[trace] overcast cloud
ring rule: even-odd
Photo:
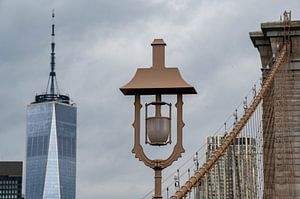
[[[151,43],[154,38],[163,38],[167,44],[166,51],[166,65],[179,67],[184,78],[196,88],[199,94],[185,97],[184,118],[186,125],[184,129],[184,144],[186,152],[181,159],[165,171],[165,176],[171,173],[204,142],[205,137],[213,133],[233,110],[260,75],[260,61],[258,53],[252,44],[248,34],[251,31],[259,30],[261,22],[278,20],[284,10],[292,10],[292,18],[300,20],[300,1],[296,0],[252,0],[248,1],[228,0],[219,1],[213,0],[154,0],[150,1],[134,0],[111,1],[89,0],[45,0],[41,1],[31,0],[0,0],[0,96],[0,160],[25,160],[26,106],[34,100],[35,94],[43,92],[46,88],[50,66],[49,65],[51,10],[55,8],[56,16],[57,67],[56,72],[61,93],[70,95],[78,107],[78,130],[77,199],[122,198],[140,198],[153,187],[153,172],[135,159],[131,151],[133,144],[133,130],[131,126],[133,119],[133,99],[122,95],[118,89],[133,77],[137,67],[151,66]]]

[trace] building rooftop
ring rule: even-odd
[[[22,161],[0,161],[0,176],[22,176],[22,169],[23,165]]]

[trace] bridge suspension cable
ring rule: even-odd
[[[225,120],[214,132],[211,136],[216,136],[220,135],[223,137],[228,134],[235,125],[240,117],[244,114],[245,102],[245,98],[247,98],[247,105],[252,102],[252,101],[256,95],[262,84],[262,78],[258,78],[255,82],[251,89],[247,92],[244,99],[236,106],[232,114],[229,114]],[[204,162],[207,157],[205,154],[206,146],[205,140],[203,142],[198,149],[193,151],[196,152],[188,158],[176,169],[180,171],[180,180],[184,182],[184,181],[191,177],[185,178],[192,172],[194,172],[199,169],[200,163]],[[172,188],[176,190],[175,183],[173,179],[175,173],[171,173],[162,179],[164,179],[162,183],[163,187],[163,195],[169,198],[169,192],[172,192]],[[141,199],[145,199],[150,198],[154,190],[152,189],[147,192]],[[177,175],[177,170],[176,173]]]
[[[247,138],[247,131],[242,130],[245,128],[251,128],[251,125],[247,126],[247,122],[254,122],[255,119],[251,118],[256,110],[261,104],[261,102],[266,93],[270,91],[270,87],[279,69],[283,64],[287,56],[287,52],[289,48],[289,44],[285,43],[270,70],[268,76],[264,81],[258,93],[254,92],[255,96],[249,107],[246,98],[244,104],[243,102],[243,107],[245,111],[243,115],[239,120],[235,122],[233,128],[229,134],[225,135],[221,145],[217,147],[204,164],[200,168],[195,171],[194,175],[189,178],[180,188],[178,188],[174,195],[169,198],[174,199],[180,199],[186,196],[191,192],[193,188],[199,184],[205,177],[212,168],[218,173],[218,167],[215,168],[216,164],[221,157],[227,152],[228,148],[233,145],[236,137],[241,133],[245,132]],[[242,187],[237,187],[238,192],[242,190],[249,189],[254,189],[257,187],[255,182],[250,183],[251,188],[250,188],[244,183],[240,183],[236,182],[234,183]],[[234,193],[238,196],[242,194],[240,193]],[[241,179],[241,177],[236,177],[237,180]],[[250,168],[249,166],[246,166],[246,170]],[[262,190],[257,190],[258,192],[262,192]],[[246,165],[250,163],[247,162]],[[242,177],[247,177],[246,175]],[[262,164],[261,162],[258,164]],[[248,193],[251,194],[251,192]]]
[[[254,99],[263,84],[263,81],[267,78],[258,78],[258,79],[241,102],[235,109],[233,113],[229,115],[223,124],[213,133],[211,137],[222,137],[222,143],[225,138],[238,122],[238,118],[241,118]],[[262,122],[261,124],[262,116],[261,108],[262,104],[261,102],[250,120],[241,132],[239,136],[240,137],[248,137],[255,139],[257,150],[253,152],[243,155],[247,158],[251,156],[256,157],[258,163],[253,166],[262,165]],[[204,141],[198,149],[196,150],[195,155],[190,156],[186,161],[179,166],[175,174],[179,177],[180,181],[184,182],[190,178],[191,173],[197,171],[201,162],[205,162],[208,157],[207,152],[207,143]],[[175,184],[175,178],[173,181],[173,173],[164,177],[163,186],[163,196],[169,198],[170,192],[173,193],[179,188]],[[255,182],[256,186],[251,187],[257,187],[256,192],[258,196],[262,196],[263,184],[257,183],[263,181],[263,170],[262,166],[258,166],[257,171],[257,182]],[[189,192],[188,198],[200,199],[199,195],[200,193],[199,188],[203,189],[203,185],[209,186],[206,180],[210,175],[206,175],[201,183],[196,183],[200,186],[193,187],[194,196]],[[231,151],[236,157],[235,168],[241,167],[243,162],[243,157],[239,158],[238,155],[243,147],[236,145]],[[240,192],[240,187],[238,187],[241,175],[239,172],[235,172],[235,177],[231,177],[235,184],[237,183],[236,189]],[[222,157],[217,164],[226,165],[231,169],[229,165],[231,161],[226,159],[228,155],[226,155],[224,161]],[[267,122],[264,126],[264,131],[268,130],[272,125],[272,121],[273,117],[269,117]],[[264,107],[266,112],[272,116],[273,106],[267,106],[269,107]],[[151,198],[153,190],[148,191],[141,199]],[[274,62],[274,57],[268,61],[268,65],[272,66]],[[274,87],[268,90],[268,93],[273,93]],[[230,183],[224,181],[227,187]],[[212,176],[217,174],[213,172]],[[268,69],[267,74],[271,71]],[[254,159],[249,162],[254,162]],[[241,194],[236,193],[237,196]],[[210,150],[209,156],[212,150]],[[204,198],[210,198],[208,196]]]
[[[196,151],[194,149],[195,153],[188,158],[178,167],[175,175],[180,175],[180,180],[184,182],[186,179],[190,178],[191,173],[199,169],[200,163],[205,161],[207,157],[205,154],[206,146],[205,140]],[[223,137],[232,129],[237,122],[239,118],[243,115],[245,106],[245,99],[235,107],[235,108],[233,113],[228,116],[223,124],[217,128],[212,135],[213,136],[221,135]],[[169,199],[169,193],[174,191],[172,189],[176,189],[179,187],[175,187],[175,180],[173,180],[174,174],[173,172],[165,177],[162,183],[164,188],[163,189],[163,195]],[[262,84],[262,78],[258,78],[253,86],[246,95],[247,100],[248,98],[247,103],[251,103],[250,99],[253,99],[258,91]],[[142,199],[150,198],[154,190],[152,189],[143,196]]]
[[[293,184],[295,180],[291,174],[295,172],[293,168],[288,171],[287,164],[294,166],[294,159],[291,149],[292,144],[290,128],[286,123],[291,122],[290,113],[285,111],[288,101],[287,96],[291,95],[289,85],[291,78],[289,72],[289,62],[283,65],[284,61],[289,59],[291,51],[290,46],[291,16],[290,12],[285,12],[283,21],[284,33],[283,46],[281,42],[277,44],[277,51],[263,67],[263,76],[261,79],[261,84],[256,83],[252,89],[252,96],[250,91],[231,116],[227,118],[224,124],[218,129],[214,135],[208,138],[217,139],[217,144],[207,140],[207,144],[204,143],[196,152],[196,157],[192,156],[187,160],[177,169],[174,181],[172,181],[173,174],[165,178],[163,182],[164,194],[168,199],[173,186],[177,192],[171,196],[172,199],[177,198],[199,199],[206,198],[252,198],[262,199],[264,197],[273,198],[274,194],[268,187],[268,185],[272,186],[274,177],[274,170],[264,168],[265,164],[272,165],[275,158],[282,162],[289,162],[285,164],[281,164],[282,178],[284,185]],[[282,123],[277,128],[278,135],[274,135],[274,124],[277,122]],[[274,159],[273,150],[274,145],[281,146],[274,152],[277,154]],[[289,186],[284,188],[292,194],[295,190]],[[254,148],[248,144],[248,138],[255,144]],[[153,190],[152,190],[142,198],[147,198],[151,195]],[[205,162],[202,167],[199,168],[199,162]],[[280,121],[277,121],[274,117],[276,113]],[[247,143],[246,144],[235,144],[240,141]],[[183,182],[187,179],[184,185],[180,187],[181,181]],[[208,147],[213,147],[213,150],[208,150]],[[234,173],[228,176],[228,171]],[[275,196],[280,196],[280,193],[276,193]],[[190,179],[196,179],[195,183]],[[253,112],[249,111],[252,106]],[[227,188],[233,184],[234,187]],[[227,195],[228,190],[232,192]],[[273,109],[276,104],[276,111]],[[194,175],[190,176],[194,170]],[[214,136],[217,134],[223,136]],[[224,147],[227,143],[228,147]],[[279,96],[277,92],[281,93]]]

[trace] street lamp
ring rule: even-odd
[[[136,73],[132,79],[127,84],[120,88],[121,92],[125,95],[135,95],[135,100],[134,105],[135,109],[134,116],[135,116],[133,125],[134,129],[134,146],[132,151],[139,160],[144,162],[145,165],[155,170],[155,177],[154,199],[162,199],[161,180],[161,173],[163,169],[169,166],[180,157],[184,150],[182,143],[182,129],[184,125],[182,118],[182,107],[183,105],[182,94],[197,94],[195,88],[188,84],[181,76],[178,68],[172,67],[165,67],[165,47],[166,45],[162,39],[155,39],[152,43],[153,53],[152,67],[148,68],[138,68]],[[145,106],[145,143],[154,146],[161,146],[171,144],[172,140],[171,138],[172,110],[172,104],[162,101],[162,95],[177,95],[177,101],[175,105],[177,112],[177,140],[172,152],[167,159],[155,159],[153,160],[147,157],[140,142],[141,120],[141,111],[142,107],[141,100],[141,95],[151,95],[155,96],[154,102],[146,103]],[[155,107],[154,116],[150,116],[148,109],[151,106]],[[168,108],[168,115],[162,115],[162,107],[164,106]]]

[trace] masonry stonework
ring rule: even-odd
[[[264,159],[264,199],[293,199],[300,198],[300,21],[291,21],[288,31],[286,31],[286,27],[282,21],[277,22],[261,23],[261,31],[257,32],[250,32],[250,37],[254,45],[258,50],[260,54],[262,66],[262,80],[266,78],[280,50],[284,45],[285,38],[289,34],[290,47],[289,56],[276,75],[273,83],[263,100],[263,113],[264,147],[263,151]]]

